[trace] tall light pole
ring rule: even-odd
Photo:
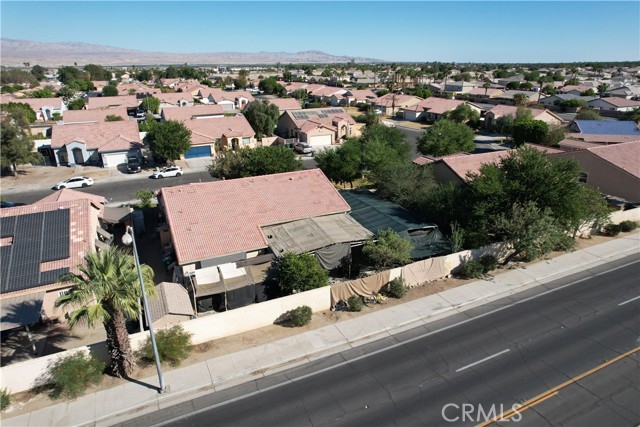
[[[139,260],[138,256],[134,230],[132,226],[127,226],[125,233],[123,236],[122,241],[125,245],[133,245],[133,253],[141,288],[144,307],[145,316],[149,329],[154,356],[156,366],[159,380],[159,393],[165,393],[165,388],[159,355],[156,343],[154,331],[150,314],[146,292]]]

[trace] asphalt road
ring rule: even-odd
[[[640,295],[637,279],[640,271],[640,256],[635,255],[555,282],[552,292],[540,287],[518,294],[516,300],[508,298],[369,344],[290,370],[164,409],[121,424],[125,426],[167,425],[176,426],[231,425],[254,426],[280,426],[331,425],[360,426],[413,425],[442,426],[474,425],[485,420],[483,414],[495,410],[497,414],[548,390],[638,346]],[[523,412],[520,422],[505,422],[500,425],[634,426],[640,418],[640,373],[637,368],[638,357],[636,353],[563,389],[543,402]]]

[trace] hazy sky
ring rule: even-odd
[[[457,1],[441,2],[423,1],[401,2],[365,1],[346,2],[332,1],[253,1],[202,1],[188,2],[166,1],[111,1],[39,2],[1,0],[1,37],[48,42],[83,42],[142,50],[186,53],[230,51],[242,52],[319,50],[336,55],[359,56],[394,61],[517,62],[559,62],[640,60],[640,1],[571,1],[567,2],[547,1],[522,2],[518,1]]]

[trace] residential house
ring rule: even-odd
[[[500,78],[497,80],[497,84],[501,86],[506,87],[509,83],[514,82],[520,83],[525,81],[524,76],[525,75],[516,75],[510,77],[504,78]]]
[[[640,100],[640,85],[627,85],[611,90],[608,92],[610,96],[624,98],[630,100]]]
[[[570,127],[571,131],[582,134],[617,135],[623,135],[640,136],[640,129],[636,123],[632,121],[602,120],[575,120]]]
[[[266,100],[271,104],[273,104],[277,106],[279,110],[279,115],[287,111],[293,110],[297,110],[301,109],[300,103],[297,99],[293,98],[270,98]]]
[[[86,109],[97,109],[114,108],[123,106],[130,110],[136,110],[140,104],[140,100],[137,99],[135,95],[118,95],[120,96],[100,97],[89,97],[86,104]]]
[[[161,118],[164,120],[187,121],[193,119],[198,119],[219,118],[224,117],[224,111],[222,107],[218,105],[213,104],[211,105],[197,105],[178,108],[166,108],[161,111]]]
[[[360,90],[351,89],[341,94],[335,94],[331,95],[330,100],[332,106],[349,106],[359,104],[363,104],[374,105],[378,98],[376,94],[372,91],[368,89]]]
[[[564,102],[573,101],[577,101],[585,104],[597,98],[590,96],[585,96],[570,94],[556,94],[547,97],[540,100],[539,104],[543,105],[547,107],[551,107],[556,106]]]
[[[59,319],[64,320],[64,312],[54,306],[55,300],[70,288],[69,282],[62,282],[59,278],[65,273],[80,273],[78,266],[83,264],[85,255],[96,250],[98,235],[100,207],[96,205],[88,198],[47,203],[39,203],[0,210],[1,235],[0,240],[0,254],[3,259],[0,282],[0,305],[1,309],[0,330],[4,332],[36,324],[43,320]]]
[[[536,92],[530,91],[512,90],[508,90],[503,93],[494,97],[499,103],[510,105],[515,105],[516,101],[513,97],[517,94],[521,94],[526,95],[527,99],[526,103],[534,103],[538,102],[538,98],[542,99],[545,97]]]
[[[445,87],[443,92],[449,93],[453,95],[460,95],[464,94],[469,93],[475,88],[482,85],[483,83],[462,81],[458,81],[448,80]]]
[[[193,95],[189,93],[176,92],[174,93],[160,93],[153,96],[160,100],[160,109],[176,107],[194,106],[194,100]]]
[[[102,89],[109,84],[109,81],[92,81],[91,83],[93,84],[97,93],[102,93]]]
[[[386,116],[394,116],[399,113],[401,109],[416,105],[424,99],[414,96],[401,94],[389,93],[375,100],[375,109]]]
[[[561,94],[569,94],[579,96],[583,93],[591,89],[597,92],[596,88],[592,86],[583,84],[584,85],[568,85],[558,88],[557,92]]]
[[[202,103],[209,104],[219,104],[225,111],[238,110],[242,110],[251,102],[253,102],[254,98],[250,92],[246,91],[226,91],[219,89],[208,89],[210,88],[199,91]]]
[[[585,149],[626,142],[640,142],[640,134],[636,135],[617,135],[595,134],[591,134],[569,133],[564,140],[560,141],[558,145],[559,148],[565,151],[573,151]]]
[[[177,83],[178,84],[183,79],[179,78],[162,78],[161,77],[160,82],[162,86],[168,87],[173,89]]]
[[[113,167],[127,163],[127,155],[134,155],[141,156],[140,151],[143,146],[140,137],[136,121],[124,120],[126,121],[104,122],[65,125],[53,125],[51,132],[51,160],[54,165],[70,166],[86,164],[93,164],[105,167]]]
[[[84,123],[92,123],[105,122],[108,115],[111,116],[121,117],[123,121],[129,120],[127,109],[125,106],[119,106],[114,108],[108,109],[77,110],[66,110],[63,117],[63,121],[65,125]]]
[[[36,114],[36,121],[49,121],[53,120],[53,115],[57,113],[62,116],[66,110],[66,106],[62,99],[63,98],[24,98],[20,99],[13,99],[8,102],[27,103]]]
[[[356,130],[356,121],[342,108],[320,108],[314,109],[289,110],[282,114],[278,120],[277,129],[276,134],[284,138],[296,138],[315,147],[327,146],[337,143],[340,139],[345,138],[358,136],[360,134]]]
[[[443,184],[452,183],[456,185],[460,185],[469,181],[469,174],[478,174],[482,165],[493,163],[499,163],[501,159],[507,157],[511,151],[508,150],[501,150],[476,154],[460,153],[442,157],[420,156],[413,161],[414,164],[421,165],[430,164],[435,178],[438,183]],[[555,154],[562,153],[561,150],[530,144],[526,145],[540,150],[549,154]]]
[[[622,198],[634,202],[640,202],[640,142],[636,141],[589,148],[557,154],[552,157],[576,160],[580,165],[583,172],[583,182],[597,189],[604,194]]]
[[[466,93],[470,98],[477,102],[482,102],[486,100],[494,98],[504,93],[504,90],[497,88],[488,88],[476,87]]]
[[[466,104],[470,106],[472,110],[476,111],[480,113],[482,109],[474,104],[463,101],[443,98],[430,97],[413,106],[407,107],[400,110],[406,120],[434,122],[441,119],[445,113],[453,110],[459,106]]]
[[[519,107],[507,105],[497,105],[490,109],[485,115],[485,119],[484,124],[485,128],[490,129],[495,123],[498,118],[508,115],[515,117]],[[560,125],[564,123],[564,120],[556,114],[548,110],[529,108],[525,109],[530,112],[533,119],[542,121],[550,125]]]
[[[214,156],[218,155],[221,151],[231,150],[235,151],[241,148],[254,148],[256,145],[255,132],[245,117],[241,115],[222,117],[211,116],[204,118],[201,116],[193,116],[189,119],[181,120],[184,125],[191,131],[191,147],[184,155],[185,158],[193,158]]]
[[[331,99],[332,96],[339,96],[344,94],[348,91],[343,88],[327,86],[321,85],[321,87],[308,92],[310,97],[311,98],[318,101],[325,102]]]
[[[632,100],[620,97],[608,97],[604,98],[597,98],[590,101],[586,104],[590,107],[599,110],[624,112],[633,110],[640,107],[640,101]]]

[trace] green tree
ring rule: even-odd
[[[529,100],[528,96],[526,94],[522,93],[517,93],[513,95],[513,99],[515,103],[516,106],[523,106],[527,104]]]
[[[69,318],[69,328],[86,321],[91,328],[100,321],[106,330],[106,343],[111,360],[109,369],[112,374],[124,378],[131,377],[135,364],[135,358],[132,351],[126,326],[126,319],[138,319],[140,307],[141,289],[133,256],[115,247],[98,252],[91,252],[85,255],[85,264],[78,266],[79,274],[71,273],[63,276],[62,280],[70,282],[73,286],[68,292],[57,299],[55,305],[64,308],[73,308]],[[141,265],[142,276],[147,295],[155,296],[155,287],[153,283],[153,271],[148,265]]]
[[[51,86],[46,86],[46,87],[34,91],[30,93],[30,96],[34,98],[50,98],[54,96],[53,87]]]
[[[518,147],[522,145],[526,142],[544,145],[546,142],[549,131],[548,124],[542,121],[525,119],[526,120],[515,120],[512,131],[512,135],[514,142]]]
[[[406,161],[390,163],[385,165],[380,168],[375,185],[377,194],[384,198],[392,201],[410,210],[418,211],[423,202],[433,190],[436,184],[433,174],[432,168],[428,166],[418,166],[407,160]]]
[[[609,91],[610,87],[611,86],[607,83],[602,83],[598,85],[597,88],[598,93],[601,98]]]
[[[117,115],[108,115],[105,117],[105,121],[108,122],[118,121],[122,121],[124,120],[121,116]]]
[[[436,156],[444,156],[461,152],[469,152],[475,149],[473,130],[468,125],[453,122],[449,120],[444,119],[438,121],[432,126],[424,131],[422,135],[418,140],[418,149],[422,154]]]
[[[103,66],[94,64],[86,64],[83,68],[89,75],[89,80],[98,80],[96,81],[111,80],[111,74],[109,71],[105,70]]]
[[[105,96],[118,96],[118,90],[116,86],[110,84],[102,88],[102,95]]]
[[[363,248],[363,253],[373,267],[379,271],[401,266],[405,265],[411,262],[411,253],[413,246],[409,241],[403,238],[390,228],[386,230],[379,230],[375,238],[370,238],[365,244]]]
[[[575,119],[578,120],[603,120],[603,119],[596,110],[589,108],[581,108],[576,115]]]
[[[5,106],[0,112],[0,121],[2,131],[0,137],[1,141],[0,158],[3,167],[11,166],[14,175],[17,176],[17,169],[18,165],[38,161],[42,158],[39,153],[34,151],[35,145],[31,133],[28,116],[24,109],[20,107],[11,107],[7,111]]]
[[[83,80],[87,81],[91,80],[88,72],[82,71],[75,67],[68,66],[58,68],[58,79],[64,84],[71,80]]]
[[[620,120],[629,120],[633,121],[637,124],[640,124],[640,107],[637,107],[632,110],[624,113],[623,113],[619,119]]]
[[[0,84],[5,85],[11,85],[15,84],[26,85],[33,87],[38,85],[38,81],[31,72],[26,71],[17,69],[8,69],[2,68],[0,71]]]
[[[552,125],[549,129],[546,139],[544,144],[551,147],[557,147],[559,143],[565,138],[566,129],[564,126],[556,125]]]
[[[261,140],[263,136],[272,136],[276,127],[279,115],[279,108],[274,104],[269,103],[267,100],[259,100],[250,103],[243,113],[249,123],[256,133],[256,139]]]
[[[140,108],[146,111],[149,111],[154,114],[159,114],[161,102],[161,100],[157,98],[152,96],[148,96],[142,100],[141,105],[140,103]]]
[[[296,157],[293,151],[282,146],[263,146],[247,150],[248,154],[245,160],[242,175],[247,177],[273,174],[289,172],[303,169],[302,163]]]
[[[352,182],[360,176],[361,172],[361,145],[359,141],[355,140],[347,140],[343,145],[334,150],[325,150],[315,155],[315,160],[322,172],[331,180],[340,184],[349,183],[352,187]]]
[[[47,69],[42,67],[39,65],[34,65],[31,70],[31,74],[39,81],[40,81],[44,80],[46,72],[48,71]]]
[[[244,168],[244,164],[248,155],[249,149],[243,149],[235,151],[225,151],[222,155],[206,167],[211,176],[220,179],[230,179],[241,178]]]
[[[147,139],[149,143],[151,151],[158,156],[166,161],[173,161],[179,159],[191,146],[190,138],[191,132],[183,123],[172,120],[162,122],[158,123],[151,127],[147,135]]]
[[[465,103],[458,106],[453,110],[445,114],[445,118],[453,121],[457,123],[463,123],[467,124],[473,128],[477,127],[479,123],[480,119],[480,113],[472,108],[472,107]]]
[[[0,104],[0,111],[10,114],[18,115],[21,114],[20,111],[25,115],[26,120],[30,123],[34,123],[36,120],[36,113],[32,109],[30,105],[26,103],[10,102],[6,104]]]
[[[321,267],[319,263],[313,255],[309,253],[296,254],[291,252],[287,252],[277,262],[278,274],[277,285],[283,295],[306,291],[329,285],[328,272]]]
[[[85,104],[85,102],[83,98],[78,98],[68,103],[67,108],[70,110],[80,110],[84,108]]]

